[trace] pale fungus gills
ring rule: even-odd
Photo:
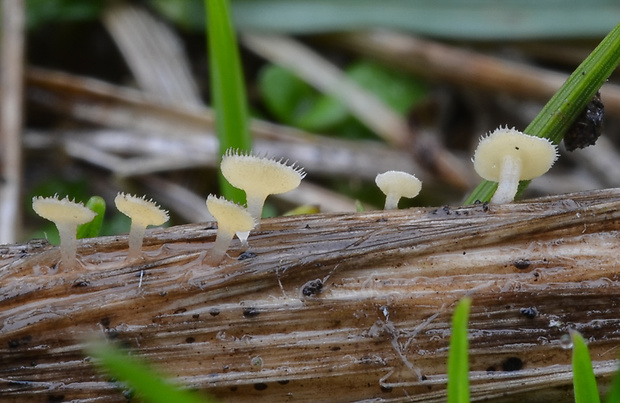
[[[76,233],[78,225],[90,222],[97,214],[87,208],[82,204],[71,201],[66,197],[60,200],[56,194],[54,197],[42,198],[44,197],[34,197],[32,203],[33,210],[40,216],[55,223],[58,230],[60,238],[60,248],[62,265],[65,270],[75,268],[76,264],[76,252],[77,246]]]
[[[304,169],[292,165],[288,165],[284,162],[257,156],[229,149],[222,158],[221,169],[223,175],[231,185],[245,191],[248,211],[257,221],[261,218],[263,206],[268,195],[286,193],[298,187],[305,175]]]
[[[220,197],[220,198],[213,195],[209,195],[206,202],[208,210],[214,217],[218,224],[216,239],[215,243],[206,260],[206,263],[212,266],[217,266],[223,258],[236,232],[249,232],[254,228],[256,221],[252,216],[244,207]]]
[[[115,199],[115,204],[118,210],[132,219],[129,235],[129,248],[128,259],[132,260],[140,257],[144,237],[147,226],[152,225],[161,225],[168,221],[169,217],[167,211],[160,208],[154,201],[139,197],[122,193],[118,193]]]
[[[422,182],[413,175],[399,171],[389,171],[377,175],[375,181],[377,185],[386,196],[385,206],[384,210],[393,209],[397,209],[399,200],[403,197],[408,198],[412,198],[417,196],[421,190],[422,186]]]
[[[498,182],[498,187],[490,202],[498,204],[509,203],[514,200],[520,180],[530,180],[541,176],[548,171],[557,159],[557,147],[547,139],[525,134],[513,128],[509,129],[500,127],[488,135],[481,138],[473,159],[474,167],[477,173],[486,180]]]

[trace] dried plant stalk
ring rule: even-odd
[[[456,208],[416,209],[347,214],[302,216],[264,220],[259,232],[250,236],[250,249],[242,253],[237,242],[220,267],[211,268],[202,263],[216,235],[212,224],[195,224],[148,232],[145,242],[145,261],[131,265],[125,262],[126,237],[113,237],[84,240],[78,249],[85,268],[69,273],[43,274],[59,261],[59,249],[39,243],[0,248],[0,355],[0,395],[3,401],[35,401],[61,396],[68,401],[124,401],[117,385],[96,374],[82,351],[85,340],[99,334],[122,343],[185,386],[204,390],[221,400],[248,401],[259,398],[268,401],[352,401],[370,399],[435,402],[445,401],[446,367],[451,315],[456,301],[466,294],[473,298],[470,326],[471,399],[498,401],[568,401],[572,388],[568,328],[579,330],[588,342],[599,382],[604,385],[615,371],[620,337],[620,282],[617,264],[620,188],[546,198],[501,206],[477,205]]]

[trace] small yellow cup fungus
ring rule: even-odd
[[[161,225],[168,221],[169,217],[168,212],[160,208],[154,201],[132,195],[122,193],[118,193],[115,199],[115,204],[118,210],[132,219],[129,236],[129,248],[128,259],[132,260],[140,257],[144,237],[147,226],[152,225]]]
[[[248,211],[256,220],[260,220],[264,203],[267,197],[272,194],[286,193],[298,187],[301,181],[306,175],[302,168],[291,165],[286,165],[286,161],[265,158],[229,149],[222,158],[221,167],[221,172],[231,185],[245,191]]]
[[[513,202],[517,191],[520,180],[530,180],[541,176],[548,171],[557,159],[557,147],[547,139],[525,134],[513,128],[509,129],[500,127],[488,135],[481,138],[473,158],[474,168],[479,175],[486,180],[498,182],[498,187],[491,200],[492,203],[500,204]]]
[[[393,209],[397,209],[399,200],[403,197],[410,198],[416,197],[422,189],[422,182],[413,175],[400,171],[389,171],[377,175],[375,181],[377,185],[386,196],[385,206],[384,210]]]
[[[95,218],[96,214],[81,203],[72,202],[66,197],[61,199],[56,195],[48,198],[38,197],[34,197],[32,201],[33,210],[40,216],[50,221],[54,222],[58,230],[60,238],[60,248],[62,264],[65,270],[75,268],[77,262],[76,257],[77,242],[76,237],[77,226],[89,222]]]
[[[217,266],[223,258],[236,232],[250,232],[254,227],[256,222],[250,213],[245,208],[222,197],[219,198],[213,195],[209,195],[206,202],[208,210],[214,217],[218,224],[218,228],[215,243],[206,260],[206,263],[212,266]]]

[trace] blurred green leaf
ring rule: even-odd
[[[468,344],[467,331],[468,318],[471,305],[471,298],[465,296],[459,302],[453,315],[448,362],[448,394],[447,399],[448,403],[466,403],[470,402],[469,387]]]
[[[620,402],[620,367],[616,372],[612,381],[611,388],[607,394],[606,398],[605,399],[605,403],[615,403]]]
[[[97,214],[93,220],[87,223],[78,226],[77,231],[77,239],[90,238],[99,236],[102,227],[106,209],[106,202],[101,196],[92,196],[85,205],[89,209]]]
[[[598,390],[589,352],[586,344],[583,338],[579,332],[571,330],[570,334],[573,344],[572,364],[573,368],[573,384],[576,403],[599,403],[600,401]]]
[[[85,21],[98,19],[102,12],[107,2],[104,0],[91,0],[87,1],[81,0],[26,0],[26,23],[29,28],[35,28],[44,23],[48,22],[71,21]]]
[[[481,0],[474,2],[465,2],[457,0],[337,0],[232,0],[235,25],[242,30],[257,30],[300,34],[340,31],[381,27],[401,30],[423,35],[450,39],[503,40],[526,39],[602,37],[617,24],[618,16],[617,0],[561,0],[549,2],[533,0],[518,0],[506,2],[491,0]],[[179,25],[189,27],[198,32],[202,30],[205,23],[196,17],[195,5],[199,0],[172,1],[168,0],[151,0],[151,4]]]
[[[123,353],[117,348],[102,342],[98,342],[91,345],[88,351],[89,354],[95,358],[95,364],[103,370],[118,380],[129,385],[143,401],[154,403],[167,403],[171,402],[180,403],[199,403],[212,402],[215,400],[199,397],[191,392],[179,389],[163,379],[156,374],[145,364],[135,357],[131,357]]]

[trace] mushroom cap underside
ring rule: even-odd
[[[284,193],[292,190],[298,187],[301,181],[305,176],[305,172],[300,168],[293,165],[287,165],[283,162],[272,159],[238,153],[229,150],[222,159],[221,166],[221,170],[224,177],[235,187],[244,190],[248,194],[266,195]]]
[[[513,129],[499,129],[489,135],[481,139],[473,157],[474,168],[479,175],[487,180],[498,181],[503,160],[507,155],[521,160],[521,172],[519,180],[529,180],[540,176],[547,172],[557,159],[557,148],[547,139],[525,134]]]
[[[418,195],[422,187],[422,182],[413,175],[399,171],[389,171],[376,175],[375,182],[384,194],[397,193],[406,198],[412,198]]]
[[[169,217],[168,212],[160,208],[154,201],[132,195],[120,193],[115,197],[115,204],[118,210],[129,217],[134,221],[146,225],[161,225],[168,221]]]
[[[70,200],[66,197],[60,200],[57,196],[44,198],[42,197],[34,197],[32,203],[33,210],[40,216],[55,223],[64,222],[78,225],[90,222],[97,214],[80,203]]]
[[[209,211],[214,217],[218,224],[218,228],[231,233],[247,231],[251,231],[255,226],[255,220],[247,210],[243,207],[222,197],[217,197],[213,195],[209,195],[206,202]]]

